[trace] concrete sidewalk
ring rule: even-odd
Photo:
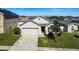
[[[79,51],[79,49],[74,49],[62,48],[54,48],[42,47],[38,47],[37,51]]]
[[[0,50],[9,50],[11,47],[12,46],[0,46]]]

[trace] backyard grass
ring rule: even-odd
[[[79,49],[79,37],[76,37],[77,35],[79,36],[79,34],[75,33],[68,33],[64,32],[63,34],[62,32],[62,35],[58,37],[57,42],[53,39],[48,39],[48,37],[39,37],[38,42],[38,46],[41,47],[48,47],[61,48],[74,48]],[[76,36],[75,36],[75,35],[76,35]]]
[[[17,35],[13,33],[13,30],[11,30],[5,33],[1,34],[0,35],[0,46],[11,46],[18,40],[21,35]]]

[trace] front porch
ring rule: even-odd
[[[42,29],[40,29],[41,33],[40,33],[39,37],[45,37],[46,34],[47,36],[50,31],[50,27],[54,24],[51,24],[47,26],[43,26],[39,27]]]

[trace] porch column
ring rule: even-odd
[[[48,34],[48,27],[45,27],[45,33]]]

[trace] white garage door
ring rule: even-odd
[[[24,34],[38,34],[38,29],[36,28],[23,28],[25,29],[21,29],[21,33]]]

